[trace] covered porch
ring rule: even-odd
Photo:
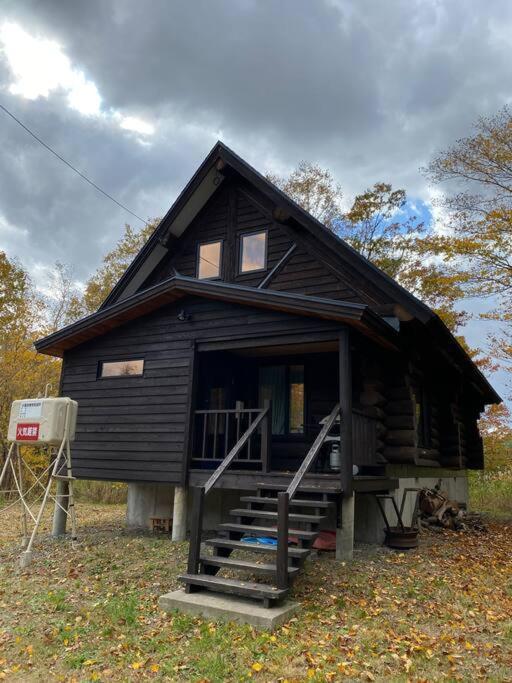
[[[264,479],[285,485],[299,469],[325,424],[335,405],[340,404],[340,410],[322,443],[306,476],[311,483],[315,481],[336,491],[350,491],[353,474],[360,479],[373,479],[383,473],[377,450],[377,419],[372,410],[354,404],[353,398],[362,386],[358,365],[354,368],[348,330],[342,330],[333,335],[308,335],[308,339],[271,340],[251,341],[250,345],[244,340],[220,344],[207,343],[198,345],[196,357],[196,384],[192,409],[188,476],[191,486],[201,485],[239,443],[236,455],[217,486],[242,489]],[[248,432],[247,439],[240,445],[240,438]]]

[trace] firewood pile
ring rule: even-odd
[[[419,515],[418,519],[421,527],[431,529],[435,531],[446,529],[456,531],[472,530],[485,532],[487,529],[480,515],[473,513],[468,513],[466,509],[457,502],[448,498],[447,492],[440,490],[440,486],[438,485],[432,489],[424,488],[419,491],[418,509]]]

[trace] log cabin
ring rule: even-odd
[[[190,532],[189,562],[182,579],[188,591],[211,591],[250,596],[270,605],[283,598],[323,527],[335,531],[337,557],[350,558],[354,541],[381,541],[383,523],[374,497],[440,481],[461,504],[467,501],[467,469],[483,469],[483,449],[477,421],[485,406],[501,399],[439,317],[429,308],[331,232],[221,142],[217,143],[97,312],[36,342],[38,352],[62,358],[61,393],[79,402],[77,436],[72,450],[74,477],[128,483],[128,523],[146,525],[151,516],[172,517],[172,539],[181,540]],[[223,578],[224,570],[265,574],[271,583]],[[238,550],[271,553],[268,564],[252,563],[238,557]],[[273,545],[253,541],[257,538],[277,539]],[[205,542],[203,531],[214,531]]]

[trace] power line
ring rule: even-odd
[[[26,131],[31,136],[46,149],[93,187],[117,205],[146,225],[150,225],[148,222],[136,214],[127,207],[121,203],[91,180],[65,159],[49,145],[39,137],[23,123],[11,112],[2,104],[0,102],[0,108]],[[218,265],[211,262],[203,256],[199,256],[199,258],[214,267],[218,268]]]
[[[148,225],[148,222],[136,214],[96,184],[65,159],[24,124],[0,102],[0,108],[26,131],[30,135],[39,143],[84,180],[110,200],[146,225]]]

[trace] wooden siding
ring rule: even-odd
[[[188,298],[123,326],[65,354],[62,381],[62,394],[79,401],[77,437],[73,447],[73,468],[76,477],[125,481],[150,481],[178,483],[182,480],[187,437],[189,406],[192,383],[191,365],[193,360],[195,342],[200,341],[245,338],[332,330],[334,339],[338,324],[215,301]],[[97,379],[98,363],[103,360],[121,360],[133,357],[145,359],[144,377]],[[193,317],[187,322],[178,322],[177,315],[182,308]]]
[[[181,275],[197,277],[197,251],[199,243],[218,240],[223,241],[222,280],[256,288],[280,261],[295,242],[298,248],[268,284],[268,289],[272,289],[359,303],[372,303],[376,300],[366,295],[366,284],[358,280],[359,288],[350,283],[350,274],[344,277],[342,272],[313,255],[301,236],[293,229],[276,223],[272,218],[272,206],[252,188],[250,196],[244,187],[239,188],[234,182],[226,181],[216,195],[208,202],[183,235],[171,248],[171,253],[145,283],[142,289],[155,284],[173,275],[176,270]],[[267,270],[250,273],[239,273],[240,239],[242,234],[261,230],[267,230]],[[233,216],[230,208],[233,204]],[[381,297],[383,303],[388,301]]]

